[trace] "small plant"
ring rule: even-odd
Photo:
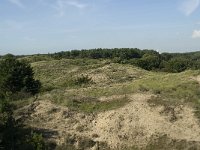
[[[45,149],[45,144],[43,139],[42,134],[37,134],[39,133],[32,132],[31,135],[30,140],[29,138],[28,143],[36,150],[41,150]]]
[[[82,73],[82,75],[76,78],[74,83],[76,84],[74,85],[83,85],[92,83],[92,78],[91,78],[87,75],[83,75]]]
[[[139,85],[139,91],[144,92],[146,92],[150,90],[146,87],[142,85]]]

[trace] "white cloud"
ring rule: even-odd
[[[8,0],[9,2],[13,4],[18,6],[19,7],[23,8],[24,6],[24,5],[21,0]]]
[[[58,16],[62,17],[63,16],[64,16],[67,9],[68,7],[69,9],[69,5],[70,6],[80,9],[83,9],[87,7],[87,4],[82,3],[78,0],[57,0],[56,3],[56,5],[54,6],[58,12]]]
[[[85,4],[83,4],[77,1],[68,1],[67,4],[81,9],[87,7],[87,5]]]
[[[64,6],[65,7],[62,0],[57,0],[57,3],[55,7],[59,14],[57,15],[61,16],[59,17],[64,16],[64,11],[65,13],[64,9],[65,10]]]
[[[194,30],[192,36],[192,38],[200,38],[200,30]]]
[[[191,15],[199,6],[200,4],[200,0],[183,0],[185,1],[181,4],[180,9],[183,13],[187,16]]]

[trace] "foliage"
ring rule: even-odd
[[[160,54],[156,51],[152,50],[140,50],[136,48],[126,48],[116,49],[118,48],[112,49],[104,49],[98,48],[100,49],[80,50],[75,50],[63,52],[64,51],[52,54],[49,54],[49,56],[56,59],[67,58],[85,58],[100,59],[104,58],[113,60],[113,62],[123,63],[127,63],[132,64],[147,70],[157,70],[176,73],[177,72],[181,72],[187,69],[196,69],[200,68],[200,52],[182,53],[164,53]]]
[[[154,69],[159,68],[160,62],[160,56],[158,55],[154,55],[144,54],[142,58],[136,61],[136,65],[144,69],[149,70],[156,70]]]
[[[110,101],[106,101],[102,102],[97,100],[98,99],[88,97],[88,98],[77,99],[73,99],[68,102],[67,105],[69,107],[74,110],[79,111],[81,111],[87,113],[96,113],[105,111],[119,108],[127,104],[129,101],[126,97],[120,98],[122,99],[117,99]]]
[[[17,150],[44,150],[45,148],[45,144],[42,135],[32,131],[31,129],[24,128],[22,122],[19,121],[14,118],[13,115],[14,106],[6,100],[2,100],[0,106],[0,147],[6,150],[16,149]]]
[[[193,80],[199,73],[198,71],[188,70],[190,71],[181,72],[187,69],[199,69],[199,60],[200,56],[198,53],[184,54],[170,54],[166,53],[160,54],[154,51],[144,50],[146,51],[123,49],[103,50],[88,51],[79,51],[65,52],[58,58],[63,60],[58,60],[34,62],[33,65],[36,77],[48,86],[45,87],[50,91],[42,93],[39,97],[41,99],[48,99],[54,101],[58,100],[58,103],[67,105],[71,109],[88,113],[96,113],[121,107],[128,103],[128,100],[123,98],[117,100],[113,98],[111,101],[100,101],[99,98],[111,96],[131,94],[138,92],[150,92],[158,95],[156,99],[149,100],[149,104],[162,105],[173,105],[185,103],[190,104],[196,108],[195,115],[200,116],[200,109],[199,104],[200,94],[200,87],[198,82]],[[5,103],[1,103],[0,136],[0,146],[8,147],[9,150],[14,145],[18,149],[44,149],[45,147],[42,135],[37,132],[32,132],[21,126],[18,121],[13,118],[12,105]],[[9,94],[23,96],[23,92],[33,94],[32,92],[28,91],[26,86],[22,87],[17,85],[14,89],[20,89],[11,91],[1,88],[0,93],[0,99]],[[95,75],[99,75],[103,74],[107,77],[104,82],[99,83],[95,81],[96,84],[90,84],[92,81],[90,77],[82,74],[90,74]],[[147,70],[159,70],[174,73],[168,73],[150,72],[130,66],[135,65]],[[66,79],[72,80],[76,87],[70,87],[62,86]],[[0,64],[9,59],[14,59],[23,67],[22,63],[27,63],[23,61],[18,61],[12,56],[7,56],[2,59]],[[101,58],[110,58],[118,63],[126,63],[132,65],[124,65],[113,63],[104,59],[103,61]],[[0,78],[0,83],[3,83],[7,78],[2,75]],[[128,72],[135,72],[130,74],[132,79],[128,81],[129,74]],[[82,85],[87,85],[89,84],[90,88],[83,88]],[[119,82],[120,78],[130,82]],[[74,145],[65,145],[73,148]],[[116,66],[124,67],[124,69],[122,69]],[[0,74],[5,74],[6,73],[1,71]],[[112,83],[111,79],[117,81]],[[61,59],[66,57],[71,59]],[[13,79],[13,77],[8,79]]]
[[[66,135],[64,144],[61,145],[56,147],[56,150],[80,150],[93,149],[93,148],[96,144],[97,149],[100,150],[110,150],[109,146],[104,142],[94,141],[91,139],[87,137],[78,137],[77,135],[73,135],[67,134],[69,135]]]
[[[26,57],[24,56],[17,56],[22,60],[28,60],[29,62],[48,61],[54,59],[59,60],[64,58],[67,59],[78,59],[82,58],[91,59],[110,59],[114,62],[121,63],[126,63],[130,64],[135,65],[144,69],[149,70],[163,71],[177,73],[177,72],[181,72],[187,69],[199,69],[200,67],[200,52],[180,53],[158,53],[157,51],[153,50],[142,50],[135,48],[123,48],[105,49],[99,48],[97,49],[93,49],[85,50],[87,49],[79,50],[63,51],[51,54],[39,54],[31,56]]]
[[[15,57],[11,55],[8,55],[4,57],[4,58],[0,63],[0,97],[7,97],[12,96],[12,95],[23,91],[23,92],[32,94],[33,95],[39,92],[41,85],[41,83],[37,80],[34,79],[34,73],[30,65],[30,64],[27,63],[23,61],[18,61]]]
[[[27,144],[28,142],[30,146],[31,144],[31,148],[32,146],[34,150],[44,150],[45,148],[45,144],[43,140],[42,134],[34,133],[36,132],[31,132],[31,134],[30,139],[27,140]]]
[[[189,65],[190,65],[187,59],[179,58],[172,58],[174,59],[170,59],[166,64],[165,67],[166,71],[173,72],[175,73],[185,71],[188,67],[189,69]]]
[[[30,65],[26,62],[22,61],[18,61],[15,56],[9,54],[4,56],[0,63],[0,119],[0,147],[7,150],[14,149],[25,149],[40,150],[44,149],[44,145],[43,140],[41,136],[31,132],[30,129],[23,128],[23,123],[20,121],[15,119],[13,115],[14,109],[14,105],[10,103],[10,99],[19,99],[23,97],[27,97],[28,94],[33,95],[39,92],[41,85],[40,81],[34,79],[34,73]]]
[[[1,135],[0,146],[5,148],[6,149],[14,149],[15,145],[15,136],[14,134],[16,123],[15,119],[13,117],[13,112],[12,105],[11,105],[6,101],[1,101],[0,107],[1,105],[0,114],[1,116],[0,121],[0,125]]]
[[[92,83],[92,78],[91,78],[87,75],[83,75],[82,73],[82,75],[77,77],[74,81],[75,85],[82,85]]]

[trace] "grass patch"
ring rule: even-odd
[[[173,74],[169,74],[157,73],[148,77],[149,78],[143,79],[141,80],[136,83],[141,88],[147,90],[145,91],[150,91],[158,96],[150,100],[149,101],[150,104],[167,106],[172,105],[188,104],[194,107],[195,108],[197,117],[200,118],[200,84],[191,77],[195,75],[199,74],[199,71],[185,71],[187,72]]]
[[[43,61],[32,63],[32,66],[34,70],[36,79],[39,79],[42,83],[44,91],[48,91],[49,87],[52,89],[52,87],[57,88],[65,87],[68,81],[72,80],[73,79],[78,75],[83,74],[87,74],[87,71],[101,67],[109,63],[109,60],[105,60],[81,59],[60,59],[62,60]]]
[[[112,63],[108,60],[80,59],[62,59],[60,60],[43,61],[32,63],[35,73],[37,79],[41,80],[43,85],[42,92],[40,99],[49,99],[58,104],[64,104],[74,108],[74,109],[81,110],[85,112],[97,112],[102,110],[106,110],[117,104],[100,103],[95,100],[91,101],[86,101],[79,103],[73,102],[75,96],[79,98],[77,99],[82,99],[82,97],[92,97],[97,99],[103,96],[121,95],[130,94],[141,92],[144,93],[149,92],[158,95],[156,99],[149,100],[149,103],[153,103],[156,105],[175,105],[187,103],[195,107],[197,116],[200,118],[200,84],[191,77],[199,75],[200,71],[189,70],[181,73],[172,73],[150,72],[128,65],[124,65]],[[91,76],[100,75],[102,74],[105,75],[106,79],[104,83],[100,82],[91,84],[89,84],[91,80]],[[88,75],[87,77],[83,76],[81,78],[80,74]],[[121,105],[119,101],[118,103]]]
[[[93,98],[85,98],[80,100],[74,99],[75,100],[70,100],[67,104],[67,106],[74,110],[83,112],[88,113],[96,113],[110,110],[115,109],[116,109],[123,106],[129,102],[129,100],[125,97],[121,99],[118,99],[110,101],[106,101],[102,102],[97,100]]]

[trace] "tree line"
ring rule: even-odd
[[[181,72],[187,69],[199,69],[200,67],[200,51],[198,52],[182,53],[160,53],[154,50],[142,50],[135,48],[120,48],[108,49],[104,49],[98,48],[100,49],[80,50],[62,51],[57,53],[49,54],[47,55],[55,59],[60,59],[64,58],[71,59],[81,58],[100,59],[112,59],[114,62],[126,64],[131,64],[142,68],[148,70],[162,71],[169,72],[178,73],[176,72]]]
[[[97,49],[93,49],[85,50],[87,49],[79,50],[63,51],[54,53],[44,54],[38,54],[30,56],[28,57],[34,58],[33,61],[49,60],[48,59],[48,58],[55,59],[75,59],[79,58],[92,59],[111,59],[113,62],[118,63],[125,64],[129,64],[140,67],[146,70],[160,71],[169,72],[175,73],[184,71],[187,69],[199,69],[200,67],[200,51],[195,52],[183,53],[160,53],[154,50],[142,50],[135,48],[121,48],[105,49],[99,48]],[[22,58],[27,56],[22,55],[24,56],[15,56],[18,58],[22,57]],[[0,56],[0,61],[1,59],[4,56]]]

